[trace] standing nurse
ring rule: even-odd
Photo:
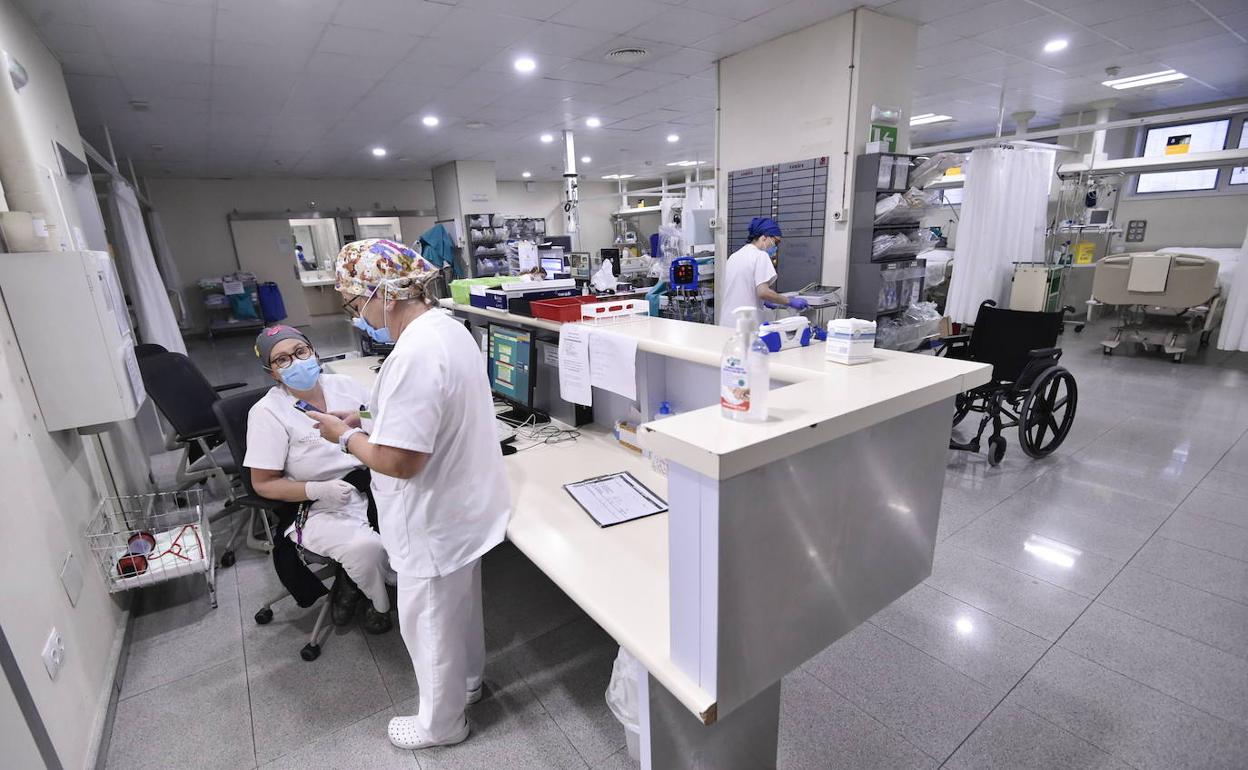
[[[767,318],[762,312],[761,303],[790,307],[797,311],[805,310],[808,305],[806,300],[796,297],[791,298],[772,290],[771,283],[778,277],[772,259],[782,239],[781,229],[772,218],[756,217],[750,221],[748,234],[749,242],[730,256],[725,267],[725,286],[723,294],[723,304],[719,309],[719,324],[730,327],[736,325],[733,311],[740,307],[751,306],[760,309],[759,318]]]
[[[397,610],[401,633],[412,659],[420,691],[418,714],[393,718],[387,731],[393,745],[408,749],[457,744],[469,735],[465,706],[481,698],[485,651],[481,601],[480,557],[503,540],[510,511],[509,492],[496,432],[492,398],[479,347],[464,325],[433,305],[425,286],[439,272],[410,248],[387,240],[365,240],[346,244],[337,259],[336,284],[348,311],[370,329],[388,329],[396,344],[380,370],[369,404],[370,419],[344,413],[310,415],[320,423],[321,435],[371,468],[381,536],[398,579]]]

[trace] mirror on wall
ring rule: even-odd
[[[295,243],[293,256],[299,269],[304,271],[321,270],[332,270],[339,250],[338,232],[335,222],[332,218],[317,218],[315,219],[290,219],[289,223]]]
[[[399,217],[358,217],[355,221],[356,235],[359,240],[378,238],[388,239],[399,243],[403,243]]]

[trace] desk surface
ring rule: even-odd
[[[783,351],[770,356],[771,379],[791,385],[774,389],[769,395],[770,420],[761,424],[746,424],[723,419],[717,406],[686,412],[660,422],[643,424],[639,441],[660,454],[713,479],[728,478],[984,384],[991,378],[991,366],[919,354],[876,349],[871,362],[852,366],[826,361],[822,343]],[[733,329],[641,315],[632,321],[602,327],[638,340],[638,350],[716,367]],[[442,301],[443,307],[485,319],[558,332],[560,323]]]
[[[508,538],[597,623],[646,667],[679,701],[704,721],[713,720],[715,700],[670,660],[668,534],[666,513],[605,529],[598,526],[561,487],[565,484],[614,471],[627,470],[664,498],[667,493],[666,479],[653,472],[649,462],[620,446],[607,431],[588,425],[575,442],[532,446],[505,458],[514,509],[507,528]],[[327,364],[328,372],[350,375],[371,388],[377,357],[338,360]],[[517,448],[527,444],[517,439]]]

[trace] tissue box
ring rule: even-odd
[[[870,361],[874,347],[876,326],[875,322],[858,319],[836,319],[828,322],[825,358],[830,361],[846,364],[858,364]]]

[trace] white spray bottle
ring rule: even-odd
[[[736,319],[736,331],[725,347],[721,360],[721,413],[725,418],[746,422],[764,422],[767,418],[767,405],[770,382],[768,352],[766,346],[758,337],[757,309],[753,307],[743,306],[732,311]]]

